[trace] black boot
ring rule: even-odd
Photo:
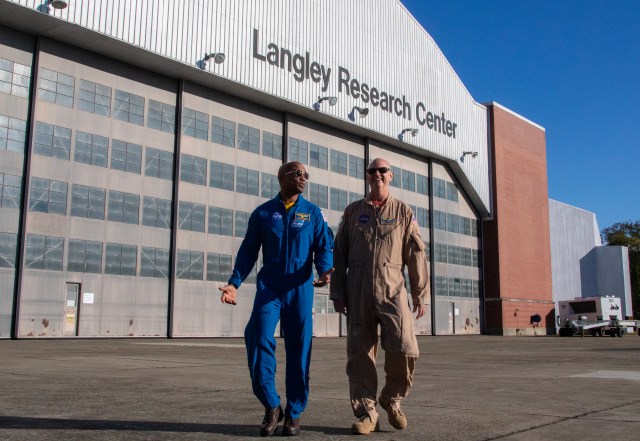
[[[299,434],[300,430],[300,422],[299,418],[291,418],[290,416],[286,416],[282,432],[283,436],[295,436]]]
[[[278,424],[284,417],[284,413],[280,405],[279,407],[273,408],[265,408],[265,414],[264,418],[260,427],[260,434],[262,437],[271,436],[274,434],[277,429]]]

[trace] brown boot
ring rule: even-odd
[[[360,420],[352,425],[352,433],[354,434],[367,435],[374,431],[379,431],[380,427],[379,426],[379,421],[377,418],[374,422],[368,415],[364,415]]]
[[[278,424],[284,417],[284,413],[280,405],[279,407],[273,408],[265,408],[265,414],[264,418],[260,427],[260,434],[262,437],[271,436],[274,434],[277,429]]]
[[[388,420],[391,425],[398,430],[402,430],[407,427],[407,421],[406,417],[404,413],[401,409],[399,400],[392,400],[387,402],[380,398],[379,401],[380,406],[387,412],[388,416]]]

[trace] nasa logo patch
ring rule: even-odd
[[[369,219],[369,215],[363,214],[359,216],[359,221],[361,224],[365,224],[368,223]]]
[[[276,213],[273,213],[272,218],[274,221],[278,221],[282,219],[282,215],[278,212],[274,212]]]

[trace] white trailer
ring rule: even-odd
[[[623,318],[620,299],[616,297],[605,296],[603,297],[588,297],[558,302],[559,309],[556,321],[559,327],[559,336],[572,336],[576,334],[584,336],[586,332],[594,336],[608,335],[621,337],[628,331],[637,331],[640,325],[639,321]]]

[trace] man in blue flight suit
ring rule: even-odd
[[[251,316],[245,330],[245,341],[253,392],[265,408],[265,415],[260,428],[260,436],[271,436],[276,432],[278,424],[284,417],[283,436],[297,435],[300,430],[299,416],[305,409],[309,392],[309,370],[313,329],[313,288],[327,285],[333,270],[333,236],[319,207],[306,200],[301,195],[310,176],[300,162],[290,162],[282,165],[277,172],[281,191],[275,198],[260,205],[250,216],[246,235],[238,251],[232,275],[226,286],[218,288],[222,291],[221,302],[235,305],[238,287],[251,271],[257,260],[260,247],[263,254],[263,265],[257,276],[257,290]],[[274,334],[279,320],[284,339],[286,356],[286,408],[283,412],[275,385],[276,359],[275,355],[276,343]],[[313,264],[320,278],[313,280]]]

